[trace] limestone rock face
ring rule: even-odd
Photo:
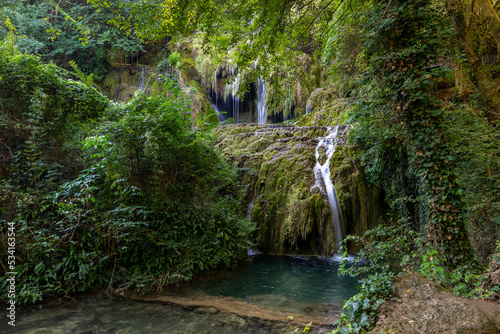
[[[129,66],[115,67],[111,71],[100,85],[101,92],[110,99],[119,102],[127,102],[134,97],[137,91],[141,91],[149,97],[154,91],[158,93],[165,91],[157,68],[145,65],[131,65]],[[216,124],[219,122],[217,114],[212,108],[207,97],[201,93],[202,91],[193,80],[187,81],[189,77],[181,70],[174,69],[168,75],[175,77],[185,96],[189,99],[193,122],[197,126],[202,126],[207,123]],[[185,65],[187,72],[189,68]]]
[[[299,127],[295,126],[243,124],[220,126],[215,132],[218,137],[218,148],[231,159],[243,172],[242,181],[246,190],[245,201],[247,206],[252,202],[253,206],[249,213],[251,219],[257,223],[257,240],[259,248],[266,252],[275,254],[332,255],[335,251],[334,230],[328,202],[316,184],[313,169],[316,162],[315,151],[319,137],[327,136],[327,127],[311,126]],[[338,138],[339,144],[336,152],[330,161],[330,166],[333,183],[336,188],[344,229],[349,233],[364,233],[368,227],[376,225],[382,217],[377,190],[366,186],[363,175],[354,159],[354,148],[346,145],[345,137]],[[347,126],[341,126],[344,131],[338,132],[347,132]],[[247,212],[246,206],[241,211]]]
[[[407,274],[399,279],[395,286],[395,295],[402,301],[398,303],[392,302],[383,304],[377,325],[371,333],[444,333],[469,333],[479,334],[500,333],[500,306],[497,302],[473,301],[458,297],[416,274]]]
[[[131,65],[129,66],[125,66],[113,68],[101,84],[102,93],[110,99],[115,101],[126,102],[132,98],[137,90],[143,90],[147,93],[150,93],[152,88],[152,83],[158,79],[158,75],[152,67],[146,66],[135,66]]]

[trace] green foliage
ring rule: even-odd
[[[124,3],[126,15],[117,15],[112,21],[117,26],[127,30],[133,30],[140,39],[146,42],[153,42],[166,37],[173,37],[173,42],[178,42],[181,37],[197,32],[195,42],[200,44],[199,57],[207,58],[200,67],[206,69],[213,64],[225,67],[228,63],[242,73],[240,85],[241,91],[248,89],[250,83],[257,82],[260,75],[272,89],[270,96],[274,97],[268,101],[270,111],[282,111],[287,100],[301,98],[304,105],[307,97],[319,84],[322,78],[318,62],[313,55],[329,29],[328,24],[341,2],[325,0],[308,2],[276,0],[264,2],[242,0],[234,1],[194,0],[170,1],[148,1]],[[106,7],[107,1],[90,0],[96,6]],[[300,88],[290,96],[290,88],[300,84]],[[207,77],[212,78],[213,70],[209,70],[211,74]]]
[[[87,85],[87,86],[92,87],[93,87],[94,83],[93,79],[94,75],[94,73],[89,74],[91,75],[85,76],[84,74],[78,67],[78,65],[72,60],[71,59],[68,63],[73,70],[76,76],[79,80]]]
[[[400,274],[407,272],[418,272],[425,277],[463,297],[487,297],[496,295],[495,288],[485,284],[488,279],[488,271],[483,273],[473,264],[465,264],[459,267],[451,268],[447,265],[445,257],[439,254],[437,250],[431,247],[411,228],[411,224],[398,222],[387,226],[379,226],[366,232],[363,236],[348,236],[343,242],[353,241],[364,246],[352,261],[348,261],[346,252],[339,268],[339,275],[359,276],[368,275],[368,278],[361,281],[360,292],[348,301],[343,309],[341,317],[337,324],[339,328],[333,333],[363,333],[368,331],[375,325],[377,318],[377,310],[384,300],[392,299],[392,287],[391,282]]]
[[[94,74],[95,80],[102,80],[108,73],[111,67],[108,57],[107,50],[121,51],[125,56],[137,56],[145,51],[138,38],[119,29],[107,23],[115,14],[120,12],[120,7],[118,1],[113,1],[113,6],[100,10],[81,2],[72,3],[66,2],[57,4],[44,1],[38,1],[31,4],[19,4],[5,7],[0,10],[0,17],[3,22],[8,17],[21,37],[15,42],[22,52],[40,55],[42,60],[46,62],[54,62],[61,66],[66,66],[72,59],[86,75]],[[4,29],[0,29],[0,37],[5,37],[8,32]]]
[[[362,236],[348,236],[343,243],[351,240],[364,246],[352,261],[348,261],[346,252],[339,268],[339,275],[367,276],[358,288],[359,293],[349,300],[343,308],[341,317],[337,323],[339,327],[334,333],[366,333],[376,324],[378,308],[384,301],[392,298],[392,282],[399,275],[406,272],[412,273],[417,272],[429,279],[463,297],[482,297],[494,295],[494,291],[489,287],[485,288],[486,275],[470,264],[451,269],[447,266],[445,258],[438,253],[436,249],[430,248],[419,235],[416,231],[411,229],[411,224],[398,222],[387,226],[380,226],[368,231]]]
[[[446,137],[454,156],[457,169],[458,181],[464,191],[467,212],[465,216],[467,220],[470,239],[478,260],[483,265],[487,265],[488,257],[495,252],[495,244],[500,234],[500,136],[497,128],[490,124],[486,118],[486,112],[473,102],[464,104],[447,106],[444,127]]]
[[[342,2],[336,12],[329,25],[328,35],[322,49],[322,58],[323,65],[327,68],[329,75],[329,79],[333,83],[353,84],[360,74],[368,70],[367,60],[364,54],[363,41],[364,38],[369,38],[362,33],[363,24],[366,24],[367,16],[359,15],[371,5],[367,2],[358,3],[356,0],[348,3]],[[340,20],[343,24],[338,24]]]
[[[174,70],[179,68],[180,62],[179,62],[181,55],[177,52],[172,52],[167,59],[163,59],[158,63],[157,68],[160,72],[167,74],[172,77],[176,77]]]
[[[168,61],[170,66],[174,68],[176,68],[179,66],[180,54],[177,52],[172,52],[169,56]]]
[[[365,74],[365,83],[371,91],[369,99],[360,102],[351,115],[357,126],[353,134],[353,140],[367,151],[364,158],[370,180],[383,186],[388,195],[388,203],[397,221],[411,222],[411,226],[431,248],[435,248],[450,267],[459,266],[470,261],[471,252],[465,229],[463,191],[457,181],[455,170],[455,158],[446,140],[443,128],[443,108],[432,93],[436,86],[436,79],[444,73],[442,69],[428,67],[441,58],[449,31],[436,9],[429,1],[422,0],[409,3],[381,3],[370,10],[364,29],[370,38],[365,40],[366,53],[371,57],[370,71]],[[391,51],[387,52],[387,45],[391,45]]]
[[[415,258],[419,253],[418,249],[423,245],[408,223],[399,223],[386,226],[379,226],[368,231],[362,236],[351,235],[346,237],[343,242],[353,241],[363,246],[361,250],[352,261],[348,261],[347,250],[338,270],[338,275],[345,275],[366,277],[359,281],[361,283],[358,287],[359,292],[344,305],[340,319],[336,322],[337,328],[333,333],[366,333],[376,324],[379,306],[386,300],[392,298],[392,281],[403,269],[414,269],[417,264]]]
[[[348,235],[343,242],[353,241],[358,244],[362,245],[362,248],[352,262],[347,262],[347,253],[343,254],[345,258],[341,263],[339,271],[342,275],[348,274],[352,276],[356,276],[376,272],[384,272],[392,274],[397,274],[404,268],[416,269],[418,265],[413,259],[419,254],[422,246],[422,240],[418,238],[418,233],[412,230],[410,224],[398,222],[387,226],[382,225],[369,230],[362,236]]]
[[[234,174],[211,146],[211,139],[208,135],[191,129],[189,102],[175,82],[166,79],[154,85],[156,89],[150,98],[139,92],[129,104],[112,104],[89,86],[90,80],[75,66],[77,76],[86,80],[87,84],[70,79],[68,73],[54,65],[43,65],[38,57],[19,53],[9,39],[0,45],[0,132],[3,145],[0,150],[5,163],[0,166],[0,219],[3,231],[11,221],[16,226],[18,304],[34,303],[48,296],[60,297],[105,286],[134,287],[142,291],[156,287],[159,291],[165,286],[217,269],[230,267],[246,254],[246,236],[252,229],[250,222],[236,215],[238,188],[233,182]],[[7,249],[3,246],[0,250],[1,261],[5,261]],[[4,293],[6,279],[2,279]]]
[[[472,254],[466,232],[466,223],[473,221],[472,200],[464,201],[464,185],[476,187],[484,182],[486,188],[474,195],[487,211],[481,214],[483,220],[491,214],[493,207],[490,203],[496,203],[497,185],[493,175],[498,175],[496,161],[498,148],[491,145],[494,136],[487,122],[478,122],[472,114],[457,123],[459,116],[450,118],[446,107],[433,95],[438,77],[445,75],[446,69],[431,68],[443,55],[449,30],[429,1],[396,2],[384,1],[373,6],[356,22],[363,33],[364,53],[370,59],[369,68],[363,75],[358,94],[363,97],[350,112],[351,120],[355,125],[350,138],[364,149],[362,159],[368,179],[384,189],[390,215],[390,225],[377,227],[361,237],[347,237],[361,244],[363,248],[352,265],[342,264],[340,273],[355,275],[375,272],[385,278],[391,278],[403,271],[416,271],[463,296],[478,296],[485,276],[471,258]],[[338,332],[361,332],[369,330],[376,320],[377,297],[368,300],[360,307],[366,292],[362,292],[344,308]],[[477,156],[471,155],[468,140],[472,131],[471,145],[483,147]],[[494,231],[488,221],[492,237]],[[477,126],[474,130],[467,123]],[[383,284],[380,293],[384,295]]]
[[[309,324],[305,326],[303,330],[302,331],[300,327],[295,328],[293,325],[289,327],[285,333],[309,333],[310,328],[312,324],[312,322],[309,323]],[[294,316],[287,316],[287,320],[288,319],[291,321],[293,321]]]
[[[104,206],[100,211],[108,212],[107,225],[117,227],[117,247],[119,252],[116,277],[118,283],[126,285],[135,280],[152,283],[161,289],[164,284],[192,278],[195,275],[215,269],[228,267],[238,260],[245,249],[245,236],[251,229],[248,221],[238,218],[232,207],[237,207],[232,195],[232,173],[208,143],[202,134],[191,131],[188,116],[190,112],[188,102],[174,82],[166,81],[162,95],[168,94],[168,99],[154,94],[149,98],[140,93],[127,105],[117,106],[94,136],[87,139],[85,145],[99,160],[99,171],[105,171],[104,182],[105,201],[96,200]],[[141,222],[137,222],[137,210],[143,213]],[[124,224],[124,214],[131,219]]]
[[[331,333],[366,333],[375,325],[377,318],[377,312],[379,307],[388,299],[392,296],[392,283],[393,275],[385,273],[375,273],[360,281],[358,288],[360,292],[347,301],[343,308],[341,318],[334,323],[339,327]]]
[[[22,54],[6,40],[0,47],[0,118],[0,132],[3,144],[0,148],[4,161],[0,170],[0,222],[14,222],[16,227],[17,263],[16,271],[26,279],[19,285],[18,302],[23,303],[40,301],[43,295],[61,295],[94,287],[102,279],[97,270],[100,258],[92,247],[80,246],[74,241],[76,235],[83,245],[89,245],[89,240],[98,239],[89,232],[80,236],[80,217],[89,213],[69,207],[65,210],[71,213],[71,219],[57,220],[58,205],[51,200],[51,194],[67,179],[75,176],[82,160],[79,152],[70,149],[86,125],[101,116],[109,103],[92,88],[71,79],[67,72],[53,65],[43,65],[38,57]],[[2,248],[0,252],[5,259],[6,248]],[[95,259],[95,264],[89,265],[88,259]]]
[[[489,258],[490,261],[484,275],[481,277],[482,281],[477,290],[481,297],[486,298],[493,298],[500,301],[500,287],[497,283],[494,277],[500,268],[500,241],[497,241],[495,251]]]

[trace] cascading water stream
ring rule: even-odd
[[[252,256],[254,255],[261,254],[261,252],[257,249],[247,244],[247,252],[248,256]],[[247,219],[251,219],[251,214],[254,206],[253,201],[248,205],[246,217]]]
[[[309,98],[306,103],[306,114],[310,114],[311,112],[311,101]]]
[[[268,86],[261,77],[259,77],[257,85],[257,94],[258,98],[257,102],[258,116],[258,123],[261,124],[266,124],[268,115],[267,114],[267,104],[268,90]]]
[[[292,108],[293,102],[292,104],[291,90],[289,84],[288,86],[288,91],[287,96],[285,99],[284,103],[283,116],[283,120],[286,120],[288,114],[288,118],[291,119],[292,117]]]
[[[138,90],[142,92],[143,90],[144,92],[145,84],[145,70],[147,70],[143,67],[141,67],[141,72],[140,85],[138,89]]]
[[[251,213],[253,209],[254,203],[253,205],[253,201],[251,202],[250,203],[247,209],[247,211],[246,218],[249,219],[251,218]]]
[[[217,110],[217,94],[218,96],[217,89],[217,71],[214,71],[214,79],[212,84],[212,88],[213,96],[212,100],[215,101],[214,104]]]
[[[237,67],[230,64],[229,63],[227,68],[228,72],[228,76],[233,77],[231,83],[225,87],[228,97],[230,94],[233,98],[233,120],[234,124],[240,123],[239,122],[240,101],[239,92],[240,79],[239,72],[236,76]]]
[[[222,112],[218,109],[217,105],[213,104],[211,104],[212,108],[213,109],[214,109],[217,115],[218,121],[221,122],[224,120],[223,117],[223,116]]]
[[[315,176],[316,184],[323,192],[326,192],[330,208],[334,230],[335,246],[337,254],[342,254],[342,250],[340,245],[343,238],[343,232],[342,223],[335,189],[330,177],[330,167],[329,165],[330,159],[334,152],[337,145],[336,139],[339,127],[328,127],[328,135],[325,137],[320,137],[315,151],[316,163],[313,170]],[[320,157],[319,150],[321,146],[325,149],[326,156],[326,160],[322,165],[319,160]]]

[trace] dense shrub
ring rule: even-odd
[[[235,212],[238,187],[233,183],[234,175],[210,144],[210,136],[191,129],[189,104],[176,83],[167,80],[155,84],[155,91],[150,98],[140,93],[128,104],[112,104],[86,83],[71,80],[65,71],[54,65],[43,65],[38,57],[19,53],[15,45],[14,33],[0,47],[0,125],[2,165],[0,169],[0,220],[2,224],[2,236],[6,238],[8,228],[12,226],[16,234],[16,267],[10,271],[16,271],[17,303],[35,303],[47,296],[62,296],[105,286],[145,288],[158,287],[188,279],[211,270],[229,267],[246,254],[245,236],[251,229],[248,221],[238,217]],[[7,268],[7,242],[0,245],[1,266]],[[2,290],[5,299],[7,281],[4,276]]]

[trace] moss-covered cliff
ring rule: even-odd
[[[100,85],[102,93],[110,99],[115,101],[126,102],[132,98],[137,90],[142,90],[146,92],[150,92],[152,88],[152,83],[158,79],[158,74],[156,70],[149,66],[139,66],[129,65],[127,66],[113,67]]]
[[[111,100],[127,103],[132,98],[137,91],[143,91],[148,97],[155,90],[163,91],[162,84],[167,76],[178,83],[179,88],[183,90],[189,100],[192,112],[193,125],[201,127],[207,124],[216,125],[219,121],[216,111],[211,106],[209,100],[205,94],[206,88],[196,80],[194,65],[193,60],[188,54],[183,53],[180,59],[178,68],[170,68],[167,70],[147,65],[133,65],[114,67],[99,85],[101,92]],[[162,59],[159,55],[157,58]]]
[[[218,140],[218,146],[221,151],[233,160],[234,164],[242,170],[242,181],[246,192],[245,205],[253,205],[250,214],[251,219],[257,223],[257,244],[263,251],[276,254],[304,254],[331,255],[335,252],[334,231],[327,197],[322,194],[320,189],[315,183],[313,169],[316,162],[315,149],[318,143],[318,138],[327,135],[327,128],[315,126],[293,126],[241,124],[221,127],[215,130]],[[346,144],[345,137],[347,126],[341,126],[343,136],[338,138],[339,144],[335,153],[330,162],[332,180],[337,191],[344,232],[360,234],[381,220],[382,215],[377,190],[365,184],[363,174],[359,169],[354,152],[354,148]],[[350,245],[352,250],[356,248]]]

